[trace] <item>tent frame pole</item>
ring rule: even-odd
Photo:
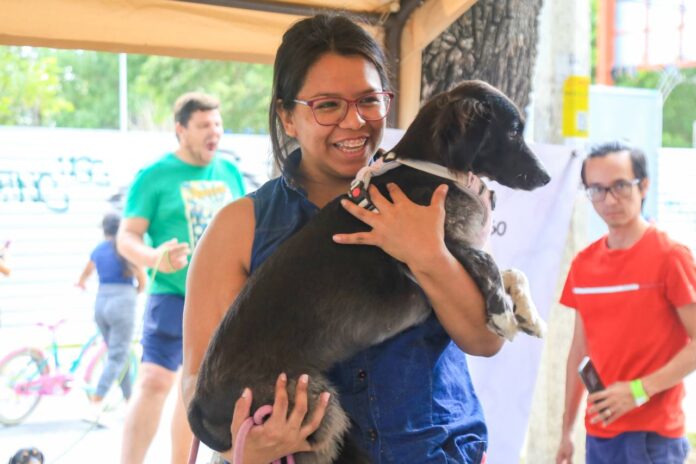
[[[320,13],[329,13],[346,12],[347,10],[312,6],[307,4],[266,1],[260,2],[252,0],[176,0],[184,2],[243,9],[283,14],[301,16],[311,16]],[[370,24],[378,23],[382,15],[377,13],[367,12],[355,12],[349,11]]]
[[[400,87],[401,42],[405,25],[414,11],[423,4],[425,0],[402,0],[400,8],[397,12],[389,15],[384,25],[385,35],[385,47],[388,61],[392,74],[392,82],[393,88],[398,93]],[[398,127],[399,111],[399,98],[394,100],[392,112],[389,113],[387,121],[389,127]]]

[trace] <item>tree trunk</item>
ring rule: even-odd
[[[426,101],[436,94],[451,89],[463,80],[478,79],[485,81],[498,88],[506,94],[523,110],[528,104],[537,43],[537,21],[543,0],[478,0],[472,7],[437,38],[423,50],[421,100]]]

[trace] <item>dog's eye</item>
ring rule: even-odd
[[[518,128],[513,128],[508,131],[508,137],[512,138],[519,137],[521,132],[520,131]]]

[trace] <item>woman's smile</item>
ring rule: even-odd
[[[342,152],[343,154],[348,155],[351,159],[357,156],[362,157],[369,138],[365,136],[360,136],[362,137],[357,137],[345,139],[333,143],[333,146]]]

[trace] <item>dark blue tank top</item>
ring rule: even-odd
[[[111,240],[104,240],[91,252],[90,259],[95,265],[100,284],[133,284],[133,276],[125,277],[124,274],[126,270],[126,263],[119,256],[116,251],[114,242]]]
[[[470,379],[465,355],[452,341],[433,314],[425,322],[358,354],[348,361],[336,365],[329,374],[339,393],[341,404],[354,421],[352,433],[359,445],[369,453],[374,463],[456,463],[479,464],[486,449],[487,432],[482,409]],[[309,201],[302,189],[295,187],[283,176],[268,182],[250,196],[254,202],[256,226],[250,265],[252,272],[282,243],[309,221],[320,209]],[[294,162],[299,163],[300,154],[297,150],[291,155]]]

